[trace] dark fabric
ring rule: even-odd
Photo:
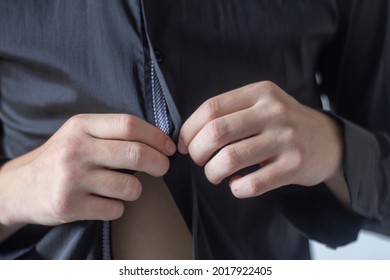
[[[0,1],[0,80],[1,102],[0,115],[3,132],[1,140],[1,149],[6,157],[12,158],[24,153],[40,145],[49,137],[71,116],[80,113],[128,113],[146,119],[146,105],[151,98],[147,92],[148,84],[145,77],[148,73],[145,60],[149,58],[144,36],[140,5],[138,1],[117,1],[111,4],[105,1]],[[99,222],[90,221],[60,226],[41,234],[39,239],[29,235],[30,226],[24,229],[12,239],[3,242],[7,250],[0,249],[0,258],[40,258],[102,259],[103,231]],[[25,247],[25,240],[32,240]]]
[[[371,218],[365,221],[365,227],[390,235],[390,89],[390,1],[345,1],[342,2],[343,16],[340,20],[340,29],[332,43],[327,46],[321,60],[320,68],[324,75],[323,90],[327,92],[333,102],[335,112],[341,116],[340,120],[343,124],[345,145],[344,162],[344,172],[349,186],[353,209],[362,215]]]
[[[103,259],[102,246],[102,228],[103,222],[97,221],[89,221],[87,222],[77,222],[55,227],[49,227],[33,225],[28,225],[0,244],[0,259],[39,259],[43,260],[56,259]]]
[[[390,121],[389,54],[389,1],[300,0],[296,1],[224,0],[185,1],[181,0],[144,0],[146,20],[144,24],[139,1],[100,1],[96,0],[30,1],[0,1],[0,86],[1,96],[0,117],[3,130],[1,148],[4,157],[11,158],[24,153],[43,143],[67,119],[74,114],[93,112],[101,113],[116,112],[133,114],[152,122],[149,61],[157,60],[168,86],[164,91],[176,139],[182,123],[202,102],[215,95],[256,81],[271,80],[303,104],[321,109],[320,95],[325,92],[329,95],[336,116],[342,125],[345,145],[345,175],[348,182],[355,214],[343,208],[323,185],[311,189],[294,186],[285,187],[257,198],[241,200],[232,197],[226,180],[216,187],[207,181],[201,168],[192,163],[188,156],[175,155],[171,160],[171,167],[165,178],[178,205],[193,234],[195,259],[304,259],[310,257],[307,237],[335,247],[354,241],[362,224],[379,232],[390,233],[390,206],[389,181]],[[27,227],[4,242],[0,248],[0,257],[102,259],[102,231],[100,222],[92,221],[59,226],[37,235]],[[145,28],[148,32],[154,51],[149,53]],[[322,83],[318,84],[315,78],[316,73],[322,75]],[[68,238],[76,231],[77,238]]]

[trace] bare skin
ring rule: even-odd
[[[140,197],[142,190],[141,182],[134,176],[117,172],[112,169],[130,169],[158,177],[164,175],[170,167],[168,157],[177,151],[171,139],[155,127],[133,116],[120,114],[102,115],[79,115],[70,119],[44,144],[31,152],[5,163],[0,172],[0,242],[25,224],[57,225],[79,220],[115,220],[124,213],[124,201],[135,201]],[[339,129],[335,121],[326,115],[301,104],[271,82],[260,82],[219,95],[208,100],[185,122],[181,130],[178,150],[184,154],[188,153],[197,164],[205,166],[205,174],[209,181],[216,184],[242,168],[256,164],[261,165],[260,169],[243,177],[236,176],[229,181],[233,195],[239,198],[253,197],[289,184],[312,186],[325,181],[329,188],[346,206],[350,202],[341,164],[343,148]]]
[[[118,218],[123,214],[124,208],[123,201],[133,201],[138,199],[142,190],[141,184],[135,176],[117,172],[112,169],[129,169],[146,173],[156,177],[164,175],[170,167],[168,157],[176,152],[176,147],[172,140],[157,128],[133,116],[120,114],[109,114],[107,115],[77,115],[65,123],[46,143],[34,150],[3,165],[0,175],[0,241],[4,239],[16,230],[26,224],[58,225],[79,220],[113,220]]]
[[[178,148],[179,152],[185,154],[189,153],[192,159],[198,164],[205,167],[205,174],[209,181],[215,184],[220,183],[223,179],[241,169],[258,163],[262,168],[243,177],[235,176],[230,181],[231,192],[238,198],[254,197],[288,184],[296,184],[306,186],[313,186],[324,181],[333,193],[345,204],[349,205],[349,197],[342,170],[342,155],[343,147],[339,129],[335,122],[328,116],[299,103],[272,82],[267,81],[249,85],[217,96],[205,101],[182,126]]]
[[[152,260],[192,259],[192,237],[169,191],[167,186],[161,178],[155,178],[144,173],[137,173],[136,175],[142,183],[143,187],[143,191],[141,196],[137,201],[125,202],[125,210],[123,216],[112,223],[112,235],[113,255],[115,259]]]

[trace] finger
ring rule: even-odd
[[[76,125],[81,125],[82,129],[88,134],[96,138],[117,140],[134,141],[144,143],[167,155],[171,155],[175,153],[176,147],[173,141],[164,133],[158,128],[137,117],[126,114],[88,114],[84,115],[78,115],[73,118]]]
[[[215,152],[228,144],[260,133],[262,126],[261,121],[258,117],[258,110],[254,107],[253,107],[232,113],[213,120],[206,124],[190,143],[189,150],[191,157],[197,164],[204,165]]]
[[[79,216],[81,212],[82,217],[78,217],[73,220],[106,220],[104,221],[114,220],[122,216],[124,211],[124,205],[122,201],[94,195],[88,195],[90,196],[81,203],[77,203],[75,211]]]
[[[246,198],[258,196],[272,190],[289,184],[293,182],[293,175],[290,171],[285,169],[285,162],[281,160],[276,160],[245,176],[241,177],[237,176],[231,179],[230,183],[230,187],[233,194],[235,196],[238,198]]]
[[[104,197],[123,200],[128,201],[133,201],[137,200],[140,196],[142,191],[142,186],[140,182],[136,176],[113,171],[111,170],[92,170],[87,179],[83,181],[83,185],[80,186],[88,193]]]
[[[244,168],[265,162],[266,161],[275,156],[277,148],[275,143],[271,134],[262,134],[239,141],[229,145],[220,150],[205,166],[205,174],[209,181],[214,184],[218,184],[225,178]]]
[[[60,223],[67,223],[80,220],[112,220],[118,218],[123,214],[124,210],[124,206],[122,201],[118,200],[91,194],[86,194],[82,195],[76,196],[71,200],[67,200],[67,202],[63,204],[56,206],[55,213],[56,220],[53,223],[53,225]]]
[[[110,169],[126,169],[144,172],[156,177],[163,176],[168,171],[170,163],[167,156],[152,147],[140,142],[124,141],[114,140],[110,141],[108,140],[96,139],[91,145],[90,149],[91,149],[90,153],[93,154],[91,161],[92,165],[101,166]]]
[[[181,153],[186,154],[188,151],[188,146],[191,141],[206,124],[212,120],[228,114],[248,108],[255,104],[257,96],[251,93],[253,86],[249,85],[217,96],[210,99],[203,103],[190,117],[183,125],[181,129],[178,146]]]

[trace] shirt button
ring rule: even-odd
[[[154,49],[154,53],[156,58],[156,61],[160,64],[163,62],[164,58],[163,54],[161,53],[162,52],[156,49]]]

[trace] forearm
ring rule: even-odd
[[[0,169],[0,232],[0,242],[2,242],[24,226],[27,224],[18,222],[13,212],[13,200],[9,198],[12,196],[11,190],[9,186],[13,186],[15,184],[14,177],[11,171],[13,166],[14,168],[20,164],[20,159],[16,159],[7,162],[2,165]]]

